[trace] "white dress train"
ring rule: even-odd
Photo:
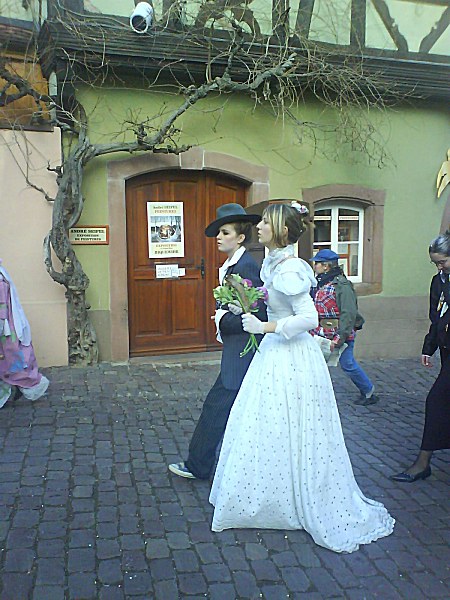
[[[342,433],[340,420],[329,372],[319,347],[307,331],[317,324],[317,315],[309,291],[314,275],[309,265],[300,259],[285,260],[293,254],[293,247],[271,253],[264,262],[261,274],[269,293],[268,310],[269,321],[278,321],[277,333],[266,335],[250,366],[230,414],[209,499],[215,508],[212,525],[213,532],[231,528],[305,529],[319,545],[337,552],[351,552],[357,550],[360,544],[367,544],[393,532],[394,520],[382,504],[365,497],[356,483]]]

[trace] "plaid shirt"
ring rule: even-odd
[[[338,319],[340,315],[338,306],[336,302],[336,295],[334,283],[330,282],[323,286],[316,288],[314,299],[315,306],[319,316],[319,321],[322,319]],[[353,330],[346,340],[341,340],[340,336],[338,332],[338,328],[324,328],[320,325],[311,332],[315,335],[319,335],[328,339],[332,340],[333,343],[338,344],[342,342],[354,340],[355,336],[355,331]]]

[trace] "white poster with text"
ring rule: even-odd
[[[147,202],[148,237],[149,247],[149,258],[159,258],[184,257],[184,237],[183,206],[183,202]]]

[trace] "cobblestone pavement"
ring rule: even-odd
[[[449,452],[443,450],[434,456],[432,477],[411,485],[391,482],[386,476],[410,464],[420,443],[423,420],[424,398],[438,370],[424,370],[417,361],[402,360],[362,363],[376,382],[381,401],[376,406],[362,407],[352,404],[358,394],[339,368],[332,370],[347,445],[358,482],[367,496],[382,501],[397,520],[394,534],[351,554],[337,554],[316,546],[305,531],[235,530],[215,534],[210,531],[212,508],[208,502],[209,482],[181,479],[168,473],[167,464],[183,458],[204,398],[218,371],[217,360],[200,363],[103,364],[90,368],[54,368],[44,370],[52,381],[48,397],[33,404],[21,398],[0,411],[0,532],[1,600],[159,599],[200,598],[231,600],[249,598],[276,600],[285,598],[405,599],[449,598]]]

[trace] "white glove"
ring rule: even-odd
[[[249,313],[247,313],[242,316],[242,323],[244,331],[255,334],[264,334],[264,322],[260,321],[257,317]]]
[[[243,312],[243,310],[241,306],[236,302],[237,303],[229,303],[228,306],[229,311],[233,314],[237,316],[242,314]]]

